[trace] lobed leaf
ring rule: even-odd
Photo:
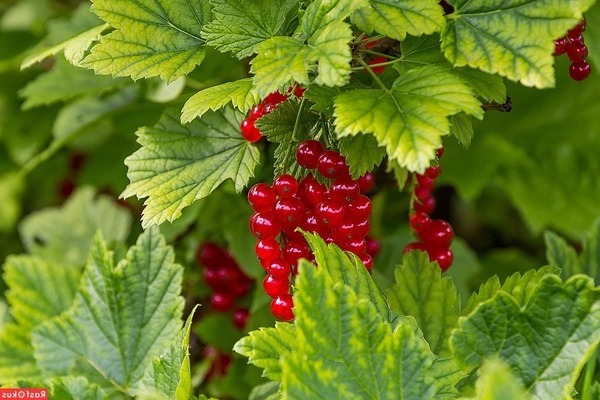
[[[201,118],[184,127],[179,123],[178,109],[167,110],[155,126],[140,128],[137,133],[141,148],[124,160],[127,166],[130,183],[121,196],[126,197],[135,195],[139,198],[147,197],[141,223],[145,227],[167,221],[172,221],[181,215],[181,210],[197,200],[207,196],[228,178],[234,181],[236,191],[240,192],[252,176],[260,156],[259,149],[254,145],[244,140],[239,131],[239,127],[243,116],[229,106],[217,112],[208,112]]]

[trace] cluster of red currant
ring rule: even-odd
[[[270,94],[260,103],[252,108],[246,118],[241,123],[240,128],[242,135],[246,141],[253,143],[259,141],[263,136],[260,130],[255,125],[256,120],[269,113],[279,104],[287,100],[291,94],[295,95],[297,97],[302,97],[305,89],[297,85],[289,89],[289,94],[283,94],[279,92],[274,92]]]
[[[372,207],[370,199],[363,194],[371,190],[375,179],[371,173],[357,180],[351,180],[344,157],[336,151],[326,150],[322,144],[315,140],[307,140],[299,144],[296,153],[296,159],[300,166],[312,171],[316,170],[321,176],[333,180],[329,188],[318,182],[311,173],[299,182],[291,175],[285,174],[276,178],[271,186],[264,183],[258,183],[251,188],[248,194],[248,200],[255,212],[250,221],[251,232],[259,239],[254,249],[261,263],[268,273],[263,282],[264,291],[272,298],[271,309],[274,316],[283,320],[293,320],[293,302],[290,292],[290,279],[296,271],[297,262],[301,258],[315,260],[305,239],[296,229],[300,228],[307,232],[316,233],[328,243],[334,243],[344,250],[354,253],[358,256],[367,269],[371,270],[373,266],[373,256],[379,248],[379,243],[367,236],[370,229],[369,219]]]
[[[206,283],[213,291],[209,303],[211,308],[220,312],[225,312],[230,310],[234,307],[236,300],[248,294],[252,285],[252,281],[239,267],[229,253],[222,249],[216,244],[211,242],[207,242],[198,246],[197,251],[197,262],[203,267],[203,276]],[[234,326],[241,330],[245,328],[249,313],[248,309],[244,308],[237,308],[233,311],[232,320]]]
[[[572,29],[563,37],[555,41],[555,50],[554,55],[559,56],[566,53],[571,62],[569,73],[572,79],[576,81],[580,81],[588,77],[592,71],[590,65],[587,61],[586,58],[588,54],[588,49],[584,42],[583,32],[585,31],[586,25],[585,16],[582,21]]]
[[[413,250],[419,250],[427,252],[430,261],[436,261],[443,271],[447,270],[452,264],[454,256],[449,247],[454,238],[454,233],[450,224],[446,221],[439,219],[431,220],[430,215],[435,209],[435,199],[432,195],[432,190],[435,183],[435,179],[439,176],[440,170],[439,165],[427,168],[423,174],[416,174],[416,184],[414,190],[414,201],[413,206],[414,210],[409,219],[410,225],[419,240],[411,243],[405,247],[404,252],[407,253]],[[438,160],[443,155],[443,148],[440,148],[437,152]]]

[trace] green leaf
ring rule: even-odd
[[[395,269],[395,284],[385,291],[392,310],[400,315],[414,317],[418,324],[433,353],[445,358],[451,356],[448,340],[451,332],[457,324],[460,308],[460,298],[451,279],[447,277],[442,278],[440,269],[437,263],[430,263],[425,252],[412,252],[403,258],[403,264]]]
[[[289,355],[296,349],[297,339],[295,326],[292,324],[279,322],[275,324],[275,328],[262,328],[251,332],[246,336],[238,341],[233,348],[234,351],[248,358],[250,363],[263,370],[263,376],[275,381],[281,381],[282,377],[282,372],[281,359]]]
[[[49,72],[42,74],[32,81],[27,84],[18,94],[25,99],[22,107],[25,110],[40,106],[49,105],[58,102],[66,101],[79,96],[99,94],[112,89],[122,83],[122,80],[118,80],[108,77],[95,75],[92,71],[72,66],[62,57],[58,57],[52,68]]]
[[[381,164],[386,154],[385,149],[378,146],[376,139],[371,135],[358,135],[354,137],[347,137],[340,139],[340,153],[345,156],[350,169],[351,176],[355,179],[367,173],[372,171]]]
[[[479,305],[472,314],[460,320],[459,327],[451,337],[451,346],[458,361],[468,368],[478,367],[486,357],[497,356],[509,365],[514,374],[521,380],[534,399],[546,400],[563,399],[569,395],[585,361],[590,357],[600,341],[600,294],[589,277],[577,276],[564,283],[554,274],[544,276],[537,284],[522,288],[527,294],[520,299],[502,289],[490,300]]]
[[[80,399],[93,400],[103,400],[107,398],[107,395],[96,385],[87,381],[87,379],[80,377],[65,377],[61,378],[55,378],[51,380],[51,394],[50,398],[62,400],[76,400]]]
[[[24,59],[21,65],[21,69],[25,69],[30,67],[35,64],[40,62],[61,52],[64,52],[65,57],[72,65],[80,65],[91,46],[101,38],[103,34],[110,26],[107,24],[103,24],[90,29],[64,42],[52,47],[39,51]]]
[[[129,249],[127,256],[116,265],[100,234],[94,239],[80,289],[70,309],[65,313],[37,327],[33,332],[33,344],[38,365],[49,376],[82,376],[102,387],[133,393],[149,364],[176,335],[184,303],[180,294],[182,282],[183,268],[174,262],[174,253],[159,234],[157,229],[150,229],[142,234],[135,245]]]
[[[348,44],[352,39],[353,35],[351,27],[347,23],[340,21],[334,21],[314,33],[308,40],[308,45],[312,48],[311,56],[316,59],[318,65],[317,70],[318,74],[315,80],[315,84],[327,86],[342,86],[349,82],[351,71],[350,62],[352,58],[351,50]]]
[[[0,175],[0,232],[9,232],[13,230],[21,214],[22,203],[21,198],[24,188],[25,183],[22,175],[16,172],[7,172],[7,173]]]
[[[14,255],[7,258],[3,278],[9,288],[6,295],[14,322],[7,324],[0,332],[0,384],[11,380],[26,379],[38,379],[40,375],[33,356],[33,349],[30,343],[32,329],[69,308],[74,297],[79,281],[80,274],[79,270],[64,267],[58,263],[45,260],[37,256],[24,255],[19,257]]]
[[[370,34],[374,31],[378,33],[401,41],[404,40],[407,34],[415,36],[427,35],[440,30],[444,26],[445,22],[443,15],[443,10],[436,0],[411,0],[407,1],[391,0],[369,0],[370,6],[361,9],[355,12],[352,17],[352,21],[362,30]]]
[[[229,51],[234,53],[236,57],[241,58],[251,56],[261,42],[274,36],[285,34],[286,15],[297,5],[297,0],[286,0],[282,2],[275,2],[268,0],[211,0],[213,20],[202,28],[202,36],[206,39],[207,44],[223,52]]]
[[[582,241],[582,249],[579,256],[574,248],[568,245],[566,241],[559,236],[552,232],[545,232],[545,241],[547,249],[546,253],[546,257],[551,265],[561,268],[562,275],[565,279],[577,274],[585,274],[592,277],[597,281],[600,279],[600,221],[597,221],[592,230],[585,235]]]
[[[589,0],[579,0],[566,2],[558,0],[547,0],[540,2],[526,2],[514,0],[492,5],[484,0],[454,0],[448,2],[455,8],[455,12],[448,17],[448,22],[442,33],[442,48],[446,57],[456,66],[470,66],[494,74],[499,74],[524,85],[545,88],[554,86],[553,54],[554,46],[553,40],[562,36],[581,19],[582,13],[595,1]]]
[[[447,117],[462,112],[481,118],[482,111],[470,88],[454,75],[441,67],[428,66],[408,71],[397,79],[391,89],[359,89],[340,94],[335,98],[335,121],[338,137],[370,133],[374,134],[379,144],[385,147],[390,158],[398,161],[400,165],[412,171],[423,172],[430,164],[430,160],[434,158],[435,150],[441,146],[441,136],[449,133],[450,125]]]
[[[141,148],[124,161],[127,166],[130,183],[121,196],[128,197],[135,195],[139,198],[147,197],[141,223],[145,227],[167,221],[172,221],[181,215],[181,210],[197,200],[207,196],[223,182],[228,179],[233,180],[237,192],[241,191],[253,175],[255,168],[259,161],[260,153],[258,147],[244,140],[239,131],[239,126],[244,115],[228,107],[219,111],[207,113],[201,118],[184,127],[179,122],[178,109],[167,110],[155,126],[140,128],[137,133]]]
[[[190,362],[189,345],[191,326],[193,316],[197,307],[192,310],[184,325],[170,345],[159,357],[155,357],[152,362],[146,370],[142,381],[138,398],[143,398],[154,399],[158,396],[164,396],[165,399],[188,400],[191,395],[191,379]]]
[[[476,396],[468,398],[474,400],[501,400],[505,399],[518,400],[529,400],[531,397],[527,392],[522,383],[512,372],[508,365],[501,360],[492,358],[484,361],[479,371],[479,377],[476,383]],[[462,398],[463,400],[467,400],[467,398]]]
[[[450,116],[449,120],[451,125],[450,128],[451,133],[454,135],[461,145],[462,144],[467,149],[470,145],[471,141],[474,134],[473,128],[471,120],[467,114],[461,112],[455,115]]]
[[[269,382],[264,384],[254,387],[249,395],[248,400],[276,400],[281,399],[280,388],[280,384],[277,382]]]
[[[369,5],[367,0],[317,0],[310,3],[305,12],[301,20],[301,25],[303,33],[308,37],[312,36],[321,29],[326,27],[335,21],[343,21],[354,12]]]
[[[93,238],[98,230],[102,232],[107,241],[118,242],[124,241],[128,236],[131,223],[131,215],[125,210],[116,205],[112,199],[103,195],[97,196],[93,189],[89,187],[85,187],[76,191],[65,203],[61,208],[52,208],[35,212],[27,216],[21,223],[19,229],[23,243],[28,252],[39,255],[48,261],[55,261],[65,265],[80,266],[84,264]]]
[[[191,97],[185,104],[182,110],[181,123],[189,123],[197,117],[202,117],[207,111],[211,110],[216,111],[229,103],[231,103],[242,112],[245,113],[255,104],[260,100],[257,94],[253,91],[252,84],[252,79],[247,78],[211,87],[200,91]]]
[[[116,30],[103,37],[100,43],[93,47],[90,54],[83,60],[82,65],[93,69],[97,74],[119,76],[129,76],[133,79],[159,77],[169,83],[191,72],[205,57],[204,41],[200,36],[200,30],[210,15],[208,2],[191,2],[187,0],[141,0],[133,2],[125,0],[94,0],[91,10]]]

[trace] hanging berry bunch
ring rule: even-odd
[[[418,241],[410,243],[405,247],[404,252],[407,253],[413,250],[421,250],[428,254],[430,261],[436,261],[440,267],[442,271],[446,271],[452,264],[454,258],[453,253],[449,248],[454,238],[454,233],[452,227],[448,222],[441,219],[431,219],[430,215],[435,209],[435,199],[431,193],[435,183],[435,179],[439,176],[440,170],[439,165],[427,168],[423,174],[415,174],[416,184],[414,188],[413,205],[414,210],[409,219],[410,226],[417,236]],[[443,149],[439,149],[437,153],[438,160],[443,155]]]
[[[555,50],[554,55],[559,56],[566,53],[571,63],[569,70],[570,77],[577,82],[585,79],[591,74],[591,68],[586,59],[588,55],[588,49],[584,41],[583,33],[586,27],[585,16],[582,21],[572,29],[563,37],[555,41]]]
[[[275,179],[272,186],[262,183],[255,184],[248,193],[248,200],[255,212],[250,221],[250,229],[258,239],[255,249],[261,264],[267,272],[263,285],[265,292],[272,298],[271,309],[274,316],[283,320],[293,320],[293,301],[290,291],[291,282],[300,258],[315,260],[305,239],[296,229],[300,228],[307,232],[316,233],[328,243],[334,243],[344,250],[355,253],[370,272],[373,266],[373,256],[380,246],[376,241],[367,237],[370,229],[369,220],[372,207],[370,199],[363,194],[369,191],[373,185],[373,177],[370,173],[357,180],[351,179],[348,166],[343,156],[335,151],[326,149],[318,140],[307,140],[299,144],[295,153],[296,160],[301,167],[310,171],[309,175],[299,181],[289,174],[281,175]],[[317,180],[313,173],[332,181],[329,187]]]
[[[230,254],[212,242],[207,242],[198,246],[197,251],[197,263],[203,267],[203,276],[206,283],[213,291],[211,295],[209,303],[211,308],[218,312],[225,312],[231,310],[234,306],[237,300],[242,298],[248,294],[251,288],[252,280],[244,274]],[[235,327],[241,330],[245,327],[249,313],[248,309],[244,308],[237,308],[233,311],[232,318],[232,322]]]

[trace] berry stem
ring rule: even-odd
[[[597,354],[597,350],[593,351],[591,356],[585,367],[585,373],[581,391],[582,395],[580,400],[591,400],[591,388],[594,377],[596,370]]]
[[[379,77],[365,61],[358,57],[354,57],[355,61],[357,61],[371,76],[380,88],[384,90],[386,93],[390,91],[389,90],[383,83],[380,79]]]

